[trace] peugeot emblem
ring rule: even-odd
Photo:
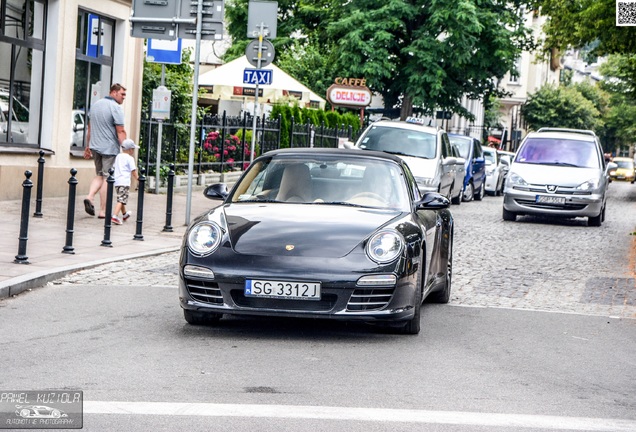
[[[557,188],[557,186],[555,185],[546,185],[546,188],[547,192],[552,193],[556,192]]]
[[[285,248],[288,252],[289,251],[293,250],[295,246],[290,244],[291,245],[286,245]]]

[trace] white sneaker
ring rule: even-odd
[[[111,221],[114,224],[118,225],[122,225],[122,221],[117,217],[116,216],[112,216]]]
[[[122,215],[123,222],[124,221],[125,221],[132,216],[132,212],[130,211],[128,211]]]

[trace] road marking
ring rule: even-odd
[[[575,430],[619,432],[636,430],[636,420],[513,414],[394,409],[315,406],[232,404],[148,402],[99,401],[84,401],[84,414],[93,414],[189,416],[244,417],[294,419],[343,420],[356,421],[443,424],[525,428],[540,428],[550,430]]]

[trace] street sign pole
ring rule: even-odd
[[[250,164],[253,162],[255,150],[256,134],[257,109],[258,105],[259,95],[259,85],[258,80],[256,80],[255,95],[254,112],[252,130],[251,148],[250,157]],[[263,36],[264,24],[265,23],[261,22],[259,27],[258,38],[259,42],[258,45],[257,64],[256,68],[261,69],[262,56],[263,40]]]
[[[159,119],[158,122],[157,150],[156,161],[155,190],[155,194],[159,194],[160,180],[160,166],[162,146],[163,126],[163,120]],[[165,64],[161,64],[161,87],[165,87]]]
[[[191,209],[192,186],[194,165],[195,142],[197,119],[198,93],[199,89],[199,66],[200,60],[201,38],[202,20],[203,0],[198,0],[197,5],[196,31],[195,54],[195,60],[194,81],[191,120],[190,143],[189,150],[188,173],[187,197],[185,219],[185,224],[188,225],[190,221]]]

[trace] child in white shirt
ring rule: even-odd
[[[121,147],[122,151],[116,158],[114,164],[114,177],[115,181],[114,185],[117,193],[117,202],[111,220],[113,224],[121,225],[123,221],[127,220],[133,212],[127,211],[126,207],[128,199],[131,182],[131,176],[138,180],[138,173],[133,155],[135,149],[140,148],[130,139],[125,139],[122,143]],[[118,216],[120,212],[123,214],[121,220]]]

